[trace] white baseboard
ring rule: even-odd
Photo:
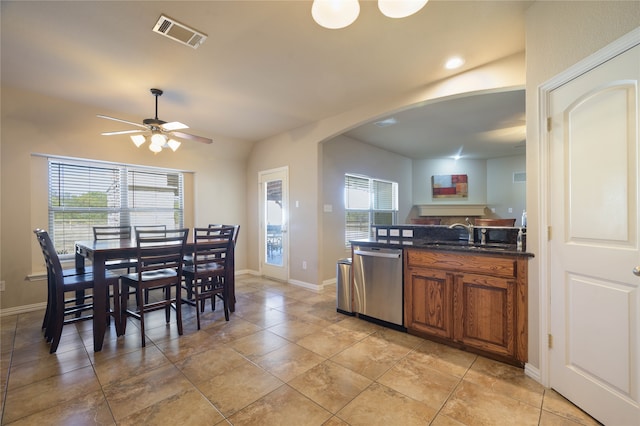
[[[322,292],[323,290],[323,285],[318,285],[305,282],[297,280],[291,280],[291,279],[287,282],[290,284],[302,287],[309,290],[317,292]]]
[[[0,317],[4,317],[7,316],[20,314],[40,310],[44,310],[46,307],[46,302],[39,303],[8,308],[0,310]]]
[[[286,282],[289,284],[298,286],[318,293],[324,291],[325,287],[329,287],[336,284],[336,279],[334,278],[332,279],[326,280],[319,284],[314,284],[298,280],[290,279]],[[235,276],[246,274],[253,276],[263,276],[259,271],[246,269],[241,271],[236,270]]]
[[[526,362],[524,370],[525,375],[531,378],[537,382],[542,384],[541,379],[540,370],[537,368]]]
[[[322,283],[323,286],[329,286],[337,284],[337,279],[335,278],[330,278],[332,279],[324,280]]]

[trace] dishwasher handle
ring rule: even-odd
[[[356,255],[374,257],[389,258],[396,259],[401,258],[402,254],[401,250],[392,253],[388,252],[369,251],[359,250],[354,250],[354,254]]]

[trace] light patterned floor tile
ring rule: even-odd
[[[443,407],[441,413],[464,424],[483,426],[512,426],[515,418],[519,426],[537,425],[540,414],[540,408],[525,403],[501,394],[493,392],[481,386],[463,380]]]
[[[353,426],[398,425],[408,426],[427,425],[434,417],[437,411],[396,391],[380,384],[373,384],[337,413],[337,416]]]
[[[303,374],[290,381],[289,385],[297,390],[329,411],[335,413],[344,406],[372,383],[371,380],[335,363],[330,361],[326,361]]]
[[[323,362],[324,358],[300,346],[293,344],[288,344],[257,359],[256,363],[269,372],[283,381],[287,382]]]
[[[206,425],[215,424],[224,420],[224,416],[196,389],[188,389],[156,403],[123,419],[118,422],[118,426],[159,425],[166,425],[170,424],[179,425]]]
[[[198,389],[210,400],[223,415],[229,416],[261,398],[283,384],[283,382],[249,361],[245,361],[243,364],[231,370],[227,370],[222,372],[211,379],[198,385]]]
[[[273,425],[322,425],[330,418],[332,414],[288,386],[284,385],[231,416],[229,420],[234,426]]]
[[[236,278],[237,309],[226,322],[219,302],[215,312],[208,305],[201,317],[202,329],[197,331],[194,308],[183,306],[184,335],[178,336],[174,311],[168,325],[161,310],[149,314],[146,349],[141,348],[139,321],[129,318],[126,336],[116,336],[114,322],[107,328],[102,352],[93,353],[92,321],[65,326],[58,353],[51,355],[41,329],[44,310],[0,318],[0,380],[3,415],[2,424],[125,424],[280,425],[284,424],[337,426],[376,425],[401,425],[462,426],[491,425],[590,426],[599,424],[553,390],[546,390],[525,375],[523,370],[336,312],[335,287],[316,293],[293,285],[248,275]]]

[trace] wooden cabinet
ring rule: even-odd
[[[410,333],[416,334],[521,365],[527,360],[527,258],[523,256],[508,256],[486,255],[463,252],[451,252],[416,249],[405,249],[405,324]]]
[[[449,339],[453,338],[453,306],[451,302],[453,295],[453,275],[443,271],[418,269],[412,272],[405,281],[405,325],[414,330]]]

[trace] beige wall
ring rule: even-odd
[[[313,180],[317,185],[310,187],[297,184],[290,191],[291,200],[305,200],[303,214],[292,212],[291,219],[300,233],[291,246],[291,252],[296,254],[296,260],[291,263],[290,279],[317,284],[332,277],[328,275],[333,269],[321,265],[330,265],[335,259],[323,260],[323,234],[334,231],[326,228],[322,220],[322,156],[317,152],[319,144],[363,123],[385,116],[396,111],[449,96],[482,90],[525,86],[525,63],[521,54],[428,86],[413,93],[384,101],[326,119],[309,126],[263,141],[255,147],[249,159],[247,175],[248,182],[257,182],[257,171],[289,164],[291,182],[298,180],[309,183]],[[632,1],[577,2],[573,1],[538,1],[533,4],[527,14],[526,70],[527,114],[526,186],[528,219],[528,249],[535,254],[538,250],[538,166],[538,112],[537,87],[546,80],[636,27],[640,21],[640,2]],[[534,368],[539,366],[539,290],[538,259],[534,257],[529,267],[529,362]],[[250,185],[247,200],[250,229],[249,241],[257,241],[257,185]],[[306,271],[300,269],[298,259],[317,257],[317,261]],[[258,269],[257,253],[250,253],[248,262],[252,269]]]
[[[495,213],[491,213],[492,216],[503,218],[516,218],[516,225],[521,226],[522,211],[526,209],[526,182],[514,182],[514,173],[525,172],[526,168],[526,155],[514,156],[487,160],[487,208],[495,208]],[[508,212],[511,207],[512,213]]]
[[[399,188],[398,199],[399,205],[398,222],[403,224],[411,209],[412,203],[411,189],[412,185],[411,167],[412,160],[406,157],[368,145],[343,135],[342,135],[321,144],[323,152],[322,176],[323,180],[322,197],[323,257],[323,280],[329,281],[335,278],[336,268],[336,263],[338,259],[351,256],[351,252],[345,248],[345,238],[344,177],[346,173],[357,174],[397,182]],[[332,212],[324,212],[324,205],[332,205]]]
[[[325,259],[323,244],[324,235],[335,230],[327,229],[322,222],[323,190],[321,143],[364,123],[391,113],[445,97],[462,95],[470,92],[520,87],[524,86],[524,52],[422,88],[416,92],[371,104],[268,139],[256,144],[249,158],[247,172],[248,189],[247,194],[248,238],[255,243],[249,247],[248,264],[251,269],[259,270],[257,241],[258,237],[257,177],[259,171],[289,165],[290,203],[298,199],[300,207],[292,207],[290,217],[290,248],[291,256],[289,280],[319,286],[325,281],[335,277],[335,270],[329,267],[336,259]],[[308,269],[302,270],[302,260],[308,260]]]
[[[42,96],[26,91],[3,86],[1,96],[2,107],[1,116],[1,208],[0,275],[5,282],[6,290],[0,294],[3,312],[46,302],[46,288],[44,279],[29,281],[26,276],[44,271],[32,229],[37,226],[47,227],[47,205],[46,190],[47,182],[46,161],[32,154],[58,155],[193,171],[193,178],[186,177],[186,202],[191,204],[186,207],[186,226],[204,226],[212,222],[239,223],[241,227],[236,264],[238,269],[245,269],[247,265],[244,248],[247,244],[242,231],[246,224],[246,210],[244,194],[247,186],[245,178],[246,159],[252,145],[246,142],[216,138],[211,146],[186,141],[177,152],[163,152],[155,156],[147,149],[138,149],[124,136],[100,137],[100,132],[113,129],[113,124],[95,117],[98,113],[119,116],[118,112],[98,111],[93,107]],[[198,204],[192,207],[194,198]]]
[[[528,232],[527,239],[527,250],[537,254],[541,243],[539,236],[539,211],[541,192],[539,185],[540,180],[539,147],[539,102],[537,94],[539,86],[564,70],[610,43],[640,25],[640,1],[537,1],[527,10],[526,23],[526,46],[527,82],[526,86],[527,144],[526,152]],[[540,366],[540,348],[539,311],[540,303],[547,303],[539,300],[540,280],[545,279],[539,275],[539,257],[534,257],[529,264],[529,363],[533,366]]]

